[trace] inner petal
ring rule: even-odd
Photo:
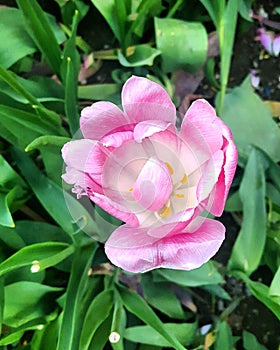
[[[173,186],[169,171],[166,165],[161,161],[154,157],[150,157],[147,161],[141,171],[133,187],[132,194],[136,201],[144,208],[151,211],[156,211],[162,208],[166,204],[170,197],[172,190]]]

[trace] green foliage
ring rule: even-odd
[[[280,169],[279,165],[280,131],[268,108],[252,89],[247,78],[242,85],[227,91],[227,84],[239,13],[246,21],[253,21],[248,14],[253,0],[205,0],[185,2],[181,0],[110,0],[106,1],[60,0],[49,1],[48,5],[54,4],[61,15],[59,19],[45,12],[45,3],[34,0],[17,0],[18,8],[0,7],[0,249],[0,349],[65,350],[153,350],[167,348],[178,349],[235,349],[237,340],[246,349],[266,350],[265,346],[258,341],[259,335],[245,331],[236,338],[230,315],[238,305],[241,298],[235,294],[229,282],[243,284],[243,288],[267,307],[276,317],[280,319]],[[228,266],[211,261],[192,271],[161,269],[136,276],[117,269],[106,258],[100,238],[110,234],[121,222],[84,199],[79,201],[70,192],[68,187],[62,188],[63,165],[60,148],[78,131],[80,110],[94,101],[107,100],[119,103],[122,83],[133,74],[148,77],[164,86],[173,99],[174,89],[172,76],[175,71],[183,70],[189,74],[205,68],[208,77],[219,92],[216,97],[218,111],[231,130],[239,152],[239,169],[226,208],[240,224],[241,228],[236,240],[230,250]],[[207,59],[208,44],[206,28],[216,27],[220,48],[220,79],[216,81],[216,58]],[[85,86],[78,81],[81,63],[91,77]],[[267,278],[257,281],[261,267],[268,270]],[[203,329],[206,313],[210,330],[206,337]],[[105,19],[104,28],[98,27],[99,15]],[[92,46],[105,49],[92,52]],[[92,59],[90,66],[86,66],[88,58]],[[91,39],[91,31],[98,34]],[[105,37],[107,28],[111,37]]]

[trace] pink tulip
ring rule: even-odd
[[[230,130],[216,115],[215,110],[203,99],[195,101],[185,114],[180,131],[175,128],[176,112],[175,107],[167,93],[161,86],[147,79],[133,76],[125,83],[122,92],[122,110],[110,102],[98,102],[82,110],[80,124],[84,139],[69,142],[63,147],[62,154],[67,167],[62,179],[70,184],[74,184],[73,190],[79,198],[83,195],[87,196],[96,204],[125,223],[114,231],[105,244],[105,252],[112,263],[128,271],[135,272],[144,272],[160,267],[189,270],[197,268],[210,259],[217,252],[224,239],[225,229],[221,222],[204,217],[207,211],[218,217],[222,214],[229,189],[235,172],[237,161],[237,150],[233,142]]]

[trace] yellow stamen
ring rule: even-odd
[[[186,174],[185,173],[182,179],[181,178],[181,183],[184,184],[186,183],[188,178]]]
[[[166,167],[167,167],[170,174],[171,175],[175,174],[174,173],[174,171],[171,165],[167,162],[165,162]]]
[[[171,210],[169,206],[165,206],[165,207],[164,211],[160,214],[161,217],[165,217],[169,215]]]
[[[130,189],[129,187],[129,192],[132,192],[133,190],[132,186]]]
[[[179,198],[180,198],[180,199],[185,197],[184,194],[179,193],[175,195],[177,196],[175,197]]]

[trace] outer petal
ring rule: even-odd
[[[140,142],[145,138],[149,137],[156,133],[167,130],[168,129],[172,130],[175,135],[177,131],[174,125],[170,123],[164,122],[166,121],[156,120],[147,120],[149,121],[144,121],[136,124],[136,125],[134,129],[134,137],[135,141]]]
[[[214,109],[206,100],[200,99],[192,103],[192,104],[186,113],[182,123],[181,130],[181,134],[187,144],[188,143],[195,151],[197,148],[207,152],[214,153],[221,148],[223,143],[222,132],[219,126],[218,122],[218,118]]]
[[[122,92],[122,101],[123,109],[131,124],[132,123],[140,122],[146,120],[161,120],[175,124],[176,116],[176,109],[167,92],[159,85],[145,78],[133,76],[124,84]]]
[[[211,207],[210,211],[213,215],[218,216],[222,214],[228,194],[236,169],[238,158],[238,151],[233,141],[231,131],[222,120],[219,120],[222,130],[224,138],[224,142],[223,149],[225,156],[223,168],[217,182]]]
[[[273,54],[272,50],[273,46],[273,40],[274,36],[273,33],[269,32],[267,32],[262,28],[261,27],[258,31],[260,41],[264,48],[271,54]]]
[[[121,110],[117,106],[110,102],[104,102],[100,101],[93,104],[89,107],[84,108],[81,113],[80,124],[83,135],[86,138],[94,140],[99,140],[106,135],[111,134],[114,130],[118,128],[123,127],[127,129],[128,122],[125,116]]]
[[[171,178],[168,170],[165,164],[154,157],[150,157],[147,161],[141,171],[134,185],[132,193],[135,199],[144,209],[153,211],[157,211],[165,205],[169,198],[173,187]]]
[[[180,233],[175,236],[165,238],[158,240],[154,237],[146,235],[144,228],[132,228],[127,225],[121,226],[114,231],[108,240],[105,245],[105,252],[112,263],[128,271],[136,273],[143,272],[162,267],[176,269],[189,270],[197,268],[210,259],[218,250],[224,239],[225,228],[220,222],[209,219],[205,219],[200,227],[195,231],[191,233],[185,232]]]

